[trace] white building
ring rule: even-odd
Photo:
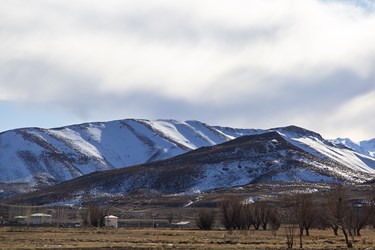
[[[52,222],[52,215],[41,213],[37,213],[30,215],[30,224],[34,225],[51,224]]]
[[[105,227],[111,227],[118,228],[118,217],[111,215],[107,216],[105,216],[104,219]]]
[[[15,216],[14,219],[15,220],[17,224],[22,225],[26,225],[27,223],[27,218],[29,217],[25,216]]]

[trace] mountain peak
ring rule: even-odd
[[[288,125],[290,126],[283,127],[279,127],[270,129],[270,130],[277,131],[283,134],[287,134],[300,137],[305,137],[303,136],[311,137],[315,137],[320,139],[323,140],[323,138],[320,134],[310,130],[294,125]]]

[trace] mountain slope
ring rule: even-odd
[[[332,143],[339,147],[346,147],[360,153],[373,158],[375,157],[375,139],[361,141],[358,143],[357,143],[353,141],[348,138],[338,138],[334,140],[332,140]]]
[[[30,128],[20,129],[0,133],[0,193],[8,183],[15,188],[14,183],[24,183],[21,190],[13,190],[12,192],[28,191],[25,185],[32,188],[50,185],[82,176],[97,171],[113,169],[162,160],[189,152],[198,148],[216,145],[239,137],[248,135],[255,136],[270,133],[277,133],[280,138],[305,154],[304,159],[309,155],[317,162],[314,166],[318,168],[324,168],[339,175],[342,180],[358,182],[369,180],[369,176],[375,173],[375,161],[371,154],[364,154],[360,151],[354,151],[340,144],[327,141],[317,133],[294,126],[266,130],[240,129],[207,125],[198,121],[191,121],[181,122],[173,120],[143,120],[128,119],[109,122],[88,123],[53,129]],[[286,155],[278,154],[278,158],[272,160],[283,162]],[[210,175],[218,168],[211,165],[200,169],[211,168]],[[265,176],[258,176],[259,180],[266,180]],[[223,165],[225,161],[221,161],[217,164]],[[241,152],[234,156],[241,157]],[[307,176],[308,172],[299,173]],[[248,161],[247,165],[254,164]]]
[[[375,159],[362,154],[359,152],[351,150],[347,148],[338,147],[329,141],[322,138],[322,136],[314,132],[301,128],[294,126],[289,126],[289,127],[273,129],[278,132],[282,135],[290,142],[304,151],[309,153],[322,159],[322,160],[335,162],[345,166],[355,171],[370,173],[374,173],[375,169]]]
[[[231,139],[231,138],[204,124],[196,121],[192,122],[133,120],[122,120],[104,123],[91,123],[76,125],[55,129],[26,128],[9,131],[0,134],[0,169],[1,173],[0,182],[30,182],[36,176],[42,176],[58,182],[75,178],[94,171],[118,168],[168,158],[202,146],[214,145]]]
[[[97,172],[66,182],[57,185],[46,190],[27,195],[28,199],[37,200],[42,203],[54,202],[58,200],[71,199],[79,199],[83,194],[95,197],[113,196],[144,192],[149,192],[165,194],[189,194],[221,188],[229,188],[262,182],[362,182],[373,178],[374,170],[369,173],[348,167],[337,162],[328,161],[307,152],[294,145],[276,131],[270,131],[264,133],[241,137],[225,143],[213,146],[200,148],[195,150],[169,159],[121,169]]]

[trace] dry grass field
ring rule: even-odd
[[[282,209],[286,208],[283,197],[298,190],[314,189],[319,190],[313,193],[312,199],[320,209],[314,211],[316,218],[316,225],[328,226],[325,220],[320,221],[321,218],[328,218],[326,212],[320,203],[323,194],[327,194],[329,189],[326,185],[294,184],[285,185],[273,184],[259,184],[228,190],[218,190],[208,193],[185,196],[167,196],[148,194],[114,198],[110,201],[96,201],[102,213],[115,215],[119,217],[120,228],[92,228],[88,227],[72,228],[67,227],[78,224],[83,225],[83,219],[88,208],[84,206],[47,206],[40,204],[31,206],[14,200],[10,203],[0,202],[0,215],[10,220],[8,225],[16,225],[17,221],[11,220],[20,215],[28,215],[32,213],[47,213],[53,215],[52,225],[66,225],[64,228],[51,227],[0,226],[0,249],[199,249],[287,249],[285,228],[280,228],[274,236],[271,230],[249,230],[229,231],[223,230],[222,213],[219,204],[227,197],[238,197],[242,200],[251,197],[257,197],[257,201]],[[331,229],[324,230],[312,229],[309,236],[303,236],[303,249],[347,249],[343,234],[335,237]],[[375,229],[362,229],[362,236],[352,238],[354,249],[375,250]],[[201,209],[208,209],[215,214],[214,230],[208,231],[197,230],[196,219]],[[348,201],[367,200],[366,196],[371,198],[374,190],[371,186],[354,186],[346,196]],[[189,221],[188,228],[168,228],[179,226],[175,223]],[[295,236],[293,249],[299,249],[299,236]],[[375,220],[371,219],[367,225],[375,225]],[[152,228],[154,224],[157,228]]]
[[[253,230],[243,231],[233,231],[217,230],[207,231],[180,229],[137,229],[121,228],[117,229],[99,228],[62,228],[42,227],[38,228],[16,227],[0,227],[0,249],[286,249],[286,239],[282,228],[277,231],[277,235],[273,236],[271,231],[257,231]],[[318,230],[316,229],[311,231],[311,236],[304,236],[304,249],[346,249],[344,240],[342,236],[333,236],[332,230]],[[354,238],[354,249],[375,249],[375,231],[371,229],[367,229],[363,231],[363,236]],[[299,237],[295,236],[295,248],[299,249]]]

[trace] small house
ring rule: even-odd
[[[35,225],[51,224],[52,222],[52,215],[47,214],[43,213],[35,213],[30,216],[30,224]]]
[[[29,217],[25,216],[15,216],[14,219],[15,223],[19,225],[26,225],[27,223],[27,218]]]
[[[104,217],[104,221],[105,227],[111,227],[118,228],[118,217],[117,217],[113,215],[109,215]]]

